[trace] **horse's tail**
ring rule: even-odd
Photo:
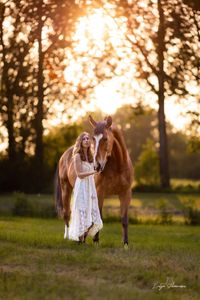
[[[62,217],[63,215],[63,207],[62,198],[61,187],[59,175],[59,165],[58,165],[56,170],[55,179],[55,205],[56,211],[59,217]]]

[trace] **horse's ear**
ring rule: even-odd
[[[97,123],[96,122],[92,117],[90,114],[89,117],[88,116],[90,124],[94,127],[96,127]]]
[[[109,128],[112,124],[112,118],[113,117],[109,116],[105,118],[106,122],[106,128]]]

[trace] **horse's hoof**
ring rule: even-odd
[[[126,250],[130,249],[128,247],[128,243],[124,243],[124,249]]]
[[[65,239],[69,238],[68,229],[69,228],[65,225],[64,239]]]
[[[99,246],[99,241],[93,241],[94,246],[98,248]]]
[[[68,239],[68,234],[65,233],[64,235],[64,239]]]

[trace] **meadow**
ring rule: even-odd
[[[69,240],[63,240],[63,221],[58,219],[48,219],[13,217],[6,217],[0,216],[0,299],[74,299],[116,299],[130,300],[135,299],[139,300],[152,299],[174,300],[178,299],[185,300],[197,300],[200,296],[200,226],[172,225],[159,225],[129,224],[129,248],[125,250],[122,244],[120,223],[105,223],[101,233],[99,246],[93,245],[92,239],[88,239],[86,244],[81,245]]]
[[[187,208],[190,207],[196,212],[197,225],[200,223],[200,193],[189,192],[185,193],[181,192],[159,193],[144,193],[134,192],[131,200],[129,212],[129,220],[133,223],[169,223],[182,224],[187,222],[188,211]],[[56,217],[54,198],[52,194],[32,194],[14,193],[8,194],[0,195],[0,216],[11,216],[11,215],[49,218]],[[120,204],[117,197],[111,197],[104,200],[103,214],[105,222],[119,221],[120,211]]]
[[[80,245],[75,242],[63,239],[64,222],[56,217],[53,195],[13,193],[0,195],[0,300],[52,299],[83,300],[91,299],[154,300],[196,300],[200,298],[200,226],[190,226],[186,225],[184,213],[185,209],[188,205],[198,210],[198,219],[199,221],[200,202],[200,194],[193,192],[172,192],[168,193],[133,193],[133,198],[130,205],[129,244],[128,249],[124,249],[121,235],[122,231],[119,214],[119,201],[115,196],[105,200],[103,213],[104,217],[104,226],[100,236],[100,245],[94,245],[91,238],[87,238],[87,243]],[[171,217],[171,222],[166,222],[166,214]]]

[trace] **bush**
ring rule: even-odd
[[[200,211],[197,207],[195,201],[191,199],[188,199],[188,203],[186,203],[186,205],[184,209],[185,224],[190,225],[200,225]]]
[[[157,221],[159,222],[157,223],[164,224],[171,224],[172,222],[172,211],[170,206],[169,208],[169,204],[165,201],[167,200],[162,199],[160,200],[159,200],[157,204],[157,208],[159,209],[159,216]]]
[[[144,185],[142,186],[148,185],[153,186],[157,186],[160,184],[159,169],[159,158],[155,148],[155,144],[152,140],[148,139],[146,143],[143,147],[143,150],[140,155],[138,160],[135,165],[135,179],[139,186],[140,185]]]
[[[157,186],[153,185],[145,185],[141,184],[139,185],[135,185],[132,189],[132,193],[136,192],[149,193],[171,193],[174,191],[170,188],[162,188],[161,186],[155,185]]]
[[[23,193],[14,193],[14,205],[12,209],[12,214],[16,216],[26,216],[40,218],[55,218],[57,215],[55,209],[54,204],[49,203],[45,203],[38,201],[38,199],[33,200],[29,200],[27,195]]]
[[[54,205],[41,205],[40,207],[34,210],[34,215],[35,217],[46,218],[56,218],[57,215]]]
[[[200,211],[191,207],[190,206],[187,210],[186,222],[185,223],[189,225],[200,225]]]
[[[31,204],[28,200],[25,194],[23,193],[15,193],[14,196],[15,197],[14,206],[12,210],[12,214],[16,216],[32,216],[33,214],[33,208]]]

